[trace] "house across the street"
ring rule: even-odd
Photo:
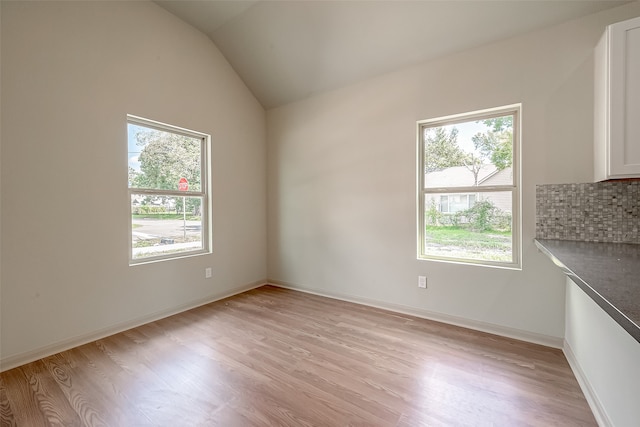
[[[488,200],[492,202],[497,208],[506,213],[511,213],[511,192],[505,191],[493,191],[489,192],[471,191],[467,193],[443,194],[427,194],[425,202],[428,206],[434,206],[438,212],[445,214],[453,214],[471,208],[476,202]],[[474,175],[466,166],[455,166],[425,174],[425,183],[429,188],[450,187],[476,187]],[[510,185],[513,181],[513,171],[511,166],[498,171],[494,164],[482,165],[479,172],[477,187],[483,187],[505,185]]]

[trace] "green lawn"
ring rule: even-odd
[[[465,228],[453,226],[427,226],[425,231],[425,252],[429,255],[444,257],[459,258],[481,259],[497,261],[511,261],[512,251],[512,240],[510,231],[496,231],[492,230],[481,232],[473,231]]]

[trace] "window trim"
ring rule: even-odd
[[[129,266],[131,266],[208,254],[212,254],[212,215],[210,191],[211,185],[211,163],[210,159],[211,145],[211,136],[204,133],[129,114],[127,114],[126,125],[132,124],[201,140],[200,164],[201,182],[199,191],[190,190],[186,191],[130,187],[127,183],[128,209],[128,250]],[[175,253],[151,256],[140,258],[133,258],[132,225],[132,205],[131,200],[133,194],[160,195],[178,197],[202,197],[201,211],[202,233],[202,248]]]
[[[417,259],[421,260],[519,270],[522,270],[522,236],[521,193],[522,189],[521,166],[521,154],[522,104],[518,103],[499,107],[417,121],[417,149],[416,153],[417,177],[416,183],[417,203],[416,209],[417,219]],[[457,187],[433,188],[425,188],[424,157],[424,128],[450,125],[477,120],[488,119],[508,115],[514,115],[513,132],[513,157],[512,168],[513,180],[512,185]],[[512,197],[512,262],[506,262],[437,256],[425,253],[425,206],[426,194],[452,194],[494,192],[497,191],[511,191]]]

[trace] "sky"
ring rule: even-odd
[[[477,133],[485,133],[489,128],[482,122],[471,121],[469,122],[464,122],[451,125],[442,126],[448,135],[454,127],[458,130],[457,142],[460,148],[469,153],[476,152],[472,139]]]
[[[146,128],[136,125],[129,123],[128,126],[128,165],[136,171],[140,171],[140,164],[138,161],[138,157],[143,147],[137,146],[136,133],[139,131],[146,129]]]
[[[469,122],[461,123],[445,127],[449,132],[451,128],[456,127],[458,131],[458,143],[461,148],[465,151],[470,152],[475,151],[475,148],[472,139],[473,136],[480,132],[482,133],[487,131],[487,126],[483,124],[485,123],[472,121],[473,122]]]

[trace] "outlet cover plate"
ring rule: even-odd
[[[427,280],[426,276],[419,276],[418,279],[418,287],[426,289],[427,287]]]

